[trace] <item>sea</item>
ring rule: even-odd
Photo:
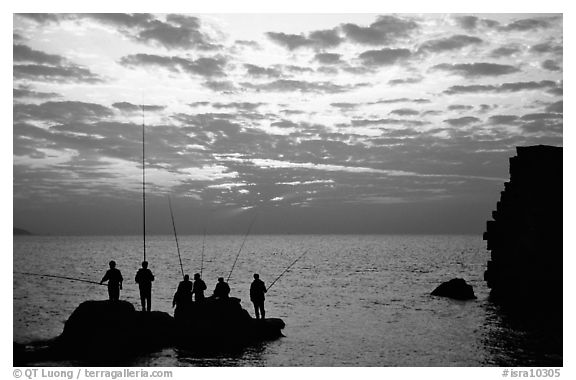
[[[254,316],[254,311],[249,299],[249,288],[255,272],[268,286],[300,256],[304,254],[268,291],[266,301],[267,317],[282,318],[286,324],[282,338],[249,346],[237,352],[200,356],[174,347],[127,360],[123,366],[152,366],[175,367],[187,366],[354,367],[387,367],[562,366],[562,336],[517,321],[491,300],[483,275],[490,254],[480,235],[249,235],[242,247],[244,236],[236,235],[178,236],[182,270],[174,236],[146,236],[146,257],[154,274],[152,309],[172,313],[172,299],[183,271],[191,275],[201,272],[210,294],[220,276],[228,278],[232,296],[242,299],[241,305]],[[13,236],[13,341],[23,344],[54,338],[62,332],[65,321],[80,303],[87,300],[107,299],[107,287],[89,283],[19,274],[24,272],[72,277],[99,282],[106,271],[110,260],[115,260],[125,279],[121,297],[139,309],[138,287],[133,278],[143,258],[143,238],[136,236]],[[438,285],[453,278],[464,278],[474,289],[477,300],[459,301],[430,295]],[[71,362],[32,363],[41,366],[77,366],[85,363]]]

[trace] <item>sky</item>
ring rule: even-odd
[[[517,146],[544,144],[563,146],[563,18],[554,14],[89,14],[15,14],[13,20],[13,225],[39,234],[138,234],[142,232],[142,124],[145,131],[146,195],[147,233],[172,233],[168,202],[170,198],[179,233],[244,233],[254,220],[253,233],[482,233],[508,178],[508,161]]]

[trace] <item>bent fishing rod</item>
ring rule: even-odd
[[[231,276],[234,269],[239,256],[243,247],[250,232],[252,227],[256,220],[257,216],[257,214],[256,214],[253,219],[250,225],[238,252],[234,261],[232,268],[226,281],[227,282],[228,282]]]
[[[180,265],[181,271],[183,278],[185,277],[184,273],[183,268],[179,246],[176,228],[174,218],[173,212],[171,204],[170,197],[168,197],[168,200],[171,217],[173,228],[176,244],[179,261]]]
[[[33,276],[44,277],[63,279],[74,281],[89,283],[103,286],[107,286],[108,285],[104,284],[94,281],[77,278],[71,277],[62,276],[54,275],[43,274],[27,272],[15,272],[13,273]]]
[[[287,273],[290,268],[305,255],[308,251],[307,249],[306,251],[291,263],[275,280],[270,284],[266,290],[267,291],[286,273]]]

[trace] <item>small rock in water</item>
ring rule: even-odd
[[[456,278],[443,283],[434,290],[431,294],[437,296],[447,297],[459,300],[469,300],[477,298],[474,293],[472,285],[467,284],[465,280],[460,278]]]

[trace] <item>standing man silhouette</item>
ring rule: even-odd
[[[254,306],[255,311],[256,319],[260,319],[260,314],[262,320],[265,319],[265,311],[264,307],[265,293],[267,292],[266,287],[263,281],[259,279],[259,274],[254,274],[254,280],[251,285],[250,290],[250,298]]]
[[[106,273],[100,282],[101,285],[104,281],[108,281],[108,292],[110,301],[118,301],[119,299],[120,290],[122,289],[122,285],[123,279],[121,272],[116,268],[116,264],[114,260],[109,262],[110,269]]]
[[[142,307],[142,311],[151,312],[151,293],[152,283],[154,280],[154,276],[151,271],[148,267],[148,262],[143,260],[142,264],[142,268],[139,269],[135,277],[135,282],[138,283],[139,287],[141,303]]]
[[[193,289],[192,291],[194,295],[196,303],[197,302],[202,301],[205,299],[204,292],[207,288],[206,284],[205,283],[201,278],[199,273],[195,273],[194,276]]]
[[[172,307],[187,307],[192,304],[192,293],[193,283],[189,280],[189,276],[187,273],[179,284],[176,292],[173,299]]]

